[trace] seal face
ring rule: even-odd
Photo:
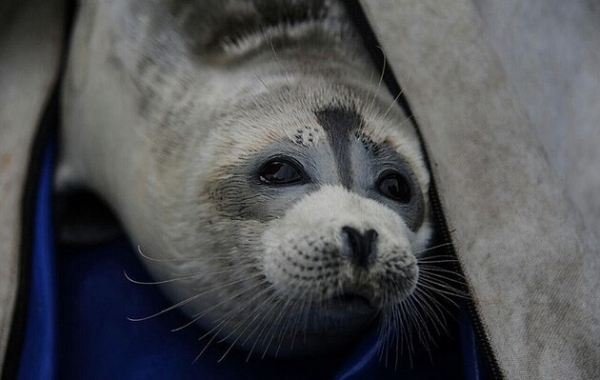
[[[179,308],[208,332],[208,336],[248,350],[281,355],[313,354],[340,347],[357,337],[380,316],[386,324],[398,323],[399,306],[415,292],[419,277],[418,255],[426,248],[431,232],[428,197],[429,179],[417,134],[390,96],[373,79],[373,69],[339,3],[331,1],[253,1],[207,2],[165,1],[138,2],[122,1],[83,3],[85,14],[114,21],[86,33],[86,58],[78,55],[77,38],[71,53],[70,76],[65,87],[64,162],[79,179],[103,195],[113,205],[130,234],[148,258],[144,262]],[[218,20],[239,20],[240,26],[226,31]],[[196,34],[190,32],[191,25],[200,25]]]
[[[299,84],[292,87],[285,84],[279,88],[240,102],[238,110],[228,114],[213,137],[213,142],[219,141],[209,176],[200,178],[199,197],[203,205],[212,205],[213,224],[201,224],[213,242],[219,240],[218,251],[226,257],[235,278],[245,279],[239,298],[243,312],[232,310],[220,318],[233,320],[240,335],[254,345],[258,339],[259,350],[286,352],[291,349],[300,352],[329,348],[359,334],[385,309],[393,309],[414,291],[419,276],[415,253],[424,250],[430,231],[427,220],[427,176],[420,159],[416,137],[401,130],[403,118],[397,114],[383,116],[389,104],[361,102],[368,95],[355,88],[337,85],[326,98]],[[238,129],[242,123],[252,140],[237,141],[226,130],[228,125]],[[223,161],[223,155],[216,152],[241,153],[233,165]],[[289,104],[285,109],[267,111],[259,104]],[[278,124],[266,134],[260,131],[273,120]],[[247,115],[250,109],[261,110],[261,114]],[[302,337],[290,347],[295,336]]]

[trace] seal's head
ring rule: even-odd
[[[144,262],[174,302],[207,331],[211,342],[223,340],[249,350],[273,354],[313,354],[339,347],[356,338],[381,315],[384,336],[404,311],[398,307],[414,293],[419,274],[417,259],[430,237],[428,193],[429,179],[417,134],[391,96],[373,81],[375,69],[345,13],[342,2],[334,1],[132,1],[84,2],[86,13],[112,22],[79,23],[65,91],[64,157],[83,181],[109,200],[133,239],[150,258]]]
[[[427,194],[429,180],[416,134],[401,112],[372,93],[350,85],[326,85],[323,78],[304,78],[301,84],[267,83],[268,89],[242,96],[218,113],[205,144],[198,145],[185,172],[189,173],[172,203],[178,219],[162,224],[172,226],[171,250],[191,259],[160,264],[164,273],[180,273],[190,277],[168,285],[171,293],[179,300],[187,300],[183,308],[206,328],[224,339],[252,350],[283,354],[299,354],[329,350],[357,337],[380,313],[391,312],[414,291],[418,277],[417,254],[423,250],[430,236]]]

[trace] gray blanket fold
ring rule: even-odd
[[[600,105],[600,8],[589,1],[529,0],[525,2],[481,0],[361,0],[392,70],[402,87],[424,137],[446,220],[472,292],[502,376],[509,379],[600,379],[600,212]],[[64,0],[9,0],[0,5],[0,363],[2,367],[13,318],[19,270],[20,205],[32,139],[45,104],[58,75],[64,12]]]
[[[512,379],[594,379],[600,377],[600,303],[598,297],[600,286],[600,256],[596,236],[586,224],[594,221],[584,218],[561,182],[566,176],[554,166],[561,158],[549,157],[547,139],[539,134],[550,133],[547,125],[535,127],[530,116],[537,108],[514,94],[513,89],[519,88],[521,95],[535,90],[526,86],[538,86],[537,91],[544,91],[543,85],[534,81],[512,85],[503,64],[487,41],[495,36],[492,30],[487,32],[474,4],[468,1],[388,0],[365,2],[381,43],[419,123],[429,152],[447,220],[454,232],[453,239],[487,330],[489,339],[504,375]],[[510,47],[498,42],[500,52],[510,51]],[[597,164],[587,175],[600,172]],[[587,138],[580,133],[569,137]]]
[[[9,337],[13,319],[13,312],[16,302],[17,284],[19,276],[19,257],[21,218],[21,198],[24,188],[31,144],[45,105],[58,75],[60,55],[62,49],[64,8],[62,0],[3,0],[0,4],[0,368],[4,361],[4,354]]]

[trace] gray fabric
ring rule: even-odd
[[[484,26],[484,35],[498,55],[510,86],[514,91],[528,116],[556,174],[563,185],[568,196],[583,215],[589,233],[600,234],[600,229],[596,226],[600,217],[600,2],[585,0],[505,0],[501,1],[485,0],[474,0]]]
[[[582,215],[569,199],[561,182],[565,177],[544,151],[546,127],[534,128],[524,110],[531,112],[553,107],[544,97],[534,104],[515,96],[502,64],[484,37],[484,29],[475,5],[468,0],[445,2],[430,0],[373,0],[364,2],[393,69],[403,88],[422,130],[431,159],[443,206],[463,266],[503,373],[509,379],[600,379],[600,303],[598,298],[600,265],[599,245],[593,234],[586,230]],[[536,92],[521,82],[523,91]],[[509,51],[512,46],[499,44]],[[543,83],[529,84],[543,87]]]
[[[27,1],[3,0],[0,5],[0,179],[0,369],[3,364],[5,351],[11,327],[19,269],[20,204],[32,138],[43,108],[57,73],[62,36],[62,0],[31,0]]]
[[[600,262],[597,222],[599,217],[598,174],[599,87],[598,8],[589,1],[530,0],[526,2],[479,0],[363,0],[394,70],[412,106],[427,143],[447,220],[497,358],[507,379],[600,379]],[[31,139],[57,71],[63,0],[5,0],[0,3],[0,277],[0,352],[4,352],[10,328],[18,273],[19,206]]]

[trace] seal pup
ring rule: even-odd
[[[224,341],[252,352],[274,355],[305,355],[334,350],[354,340],[380,316],[382,336],[398,334],[402,306],[419,288],[418,255],[426,248],[431,234],[428,196],[429,176],[416,132],[390,95],[378,86],[376,71],[340,1],[321,0],[186,1],[182,0],[83,0],[80,5],[63,90],[62,157],[60,175],[62,186],[88,186],[108,201],[145,257],[144,263],[173,303],[207,332],[209,342]]]

